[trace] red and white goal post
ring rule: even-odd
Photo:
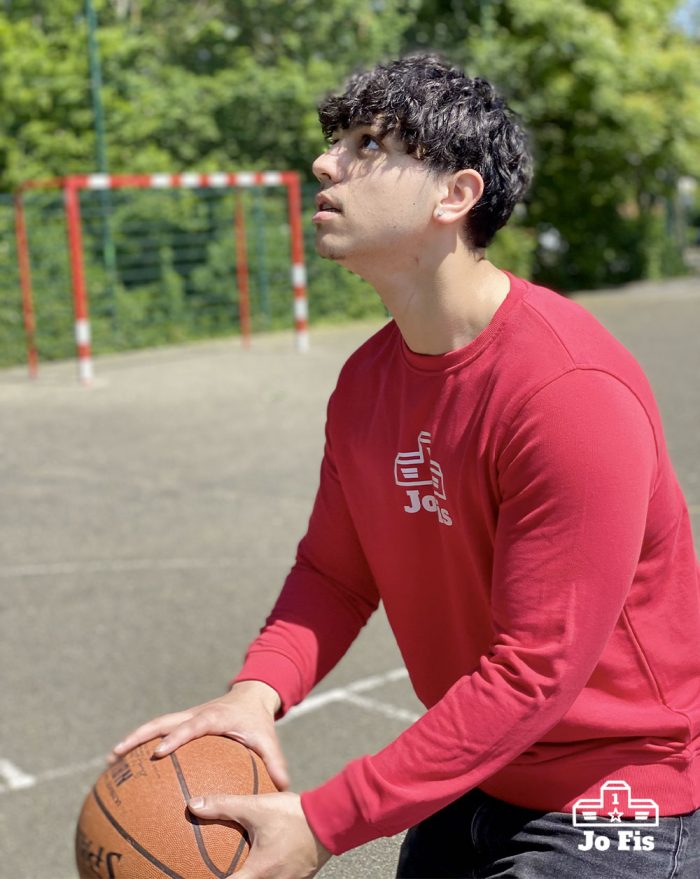
[[[92,382],[93,372],[89,310],[89,293],[85,279],[80,202],[80,191],[85,190],[148,189],[238,189],[258,186],[269,187],[284,187],[286,191],[290,237],[291,279],[296,347],[302,353],[309,348],[308,325],[307,275],[304,255],[300,175],[292,171],[266,171],[262,172],[165,173],[112,175],[96,173],[25,182],[15,192],[15,222],[19,272],[30,376],[36,376],[38,363],[35,335],[36,324],[34,312],[27,229],[24,214],[23,193],[29,190],[63,190],[70,262],[79,380],[85,384]],[[237,251],[236,269],[239,292],[240,325],[243,343],[247,345],[250,339],[250,308],[248,298],[248,267],[245,249],[245,221],[239,204],[236,209]]]

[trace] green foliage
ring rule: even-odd
[[[313,261],[313,271],[310,278],[310,286],[314,293],[311,304],[312,316],[315,321],[331,322],[369,317],[382,316],[386,313],[383,304],[372,287],[356,275],[351,275],[334,263],[326,260]]]
[[[498,232],[495,240],[489,249],[488,254],[489,260],[499,267],[508,270],[521,277],[532,277],[534,262],[537,245],[537,237],[533,229],[521,225],[516,216],[508,225]]]
[[[356,68],[414,49],[436,49],[500,86],[532,132],[538,171],[524,212],[498,235],[489,255],[497,264],[567,290],[684,271],[679,253],[687,235],[672,218],[680,176],[700,177],[700,62],[696,1],[679,17],[677,0],[329,0],[200,0],[92,0],[98,16],[108,160],[111,172],[297,168],[313,188],[309,163],[323,146],[314,108]],[[231,205],[209,206],[211,217],[202,219],[193,200],[148,200],[134,194],[129,205],[115,200],[108,211],[110,230],[98,219],[85,236],[94,333],[98,350],[229,331],[236,326],[237,296],[229,225]],[[96,150],[86,45],[87,29],[82,0],[6,0],[0,7],[0,189],[8,191],[22,180],[94,171]],[[72,348],[72,323],[65,235],[59,207],[50,209],[37,197],[31,223],[42,230],[41,242],[33,239],[32,263],[43,356],[69,356]],[[280,199],[269,193],[245,204],[262,218],[248,225],[255,328],[290,324],[288,236]],[[307,244],[312,319],[382,313],[381,304],[363,281],[315,257],[310,236]],[[23,347],[10,205],[0,204],[0,353],[6,363]],[[106,257],[109,234],[122,250],[116,270]],[[147,275],[133,278],[134,266],[148,254]],[[148,226],[139,239],[127,230],[136,221]],[[187,238],[196,258],[183,258],[183,243]],[[559,249],[542,245],[556,233]]]
[[[69,19],[61,28],[45,33],[29,17],[13,22],[0,13],[0,185],[7,190],[25,179],[82,171],[92,164],[93,149],[92,118],[88,97],[87,64],[79,31]]]
[[[598,286],[646,276],[656,262],[646,252],[657,247],[658,225],[652,218],[665,213],[675,197],[678,180],[684,174],[700,176],[700,158],[694,146],[700,135],[700,53],[689,39],[669,26],[670,15],[677,3],[661,0],[640,4],[631,0],[570,1],[564,4],[543,0],[506,0],[488,5],[492,14],[471,28],[462,58],[473,72],[486,70],[505,90],[533,133],[537,171],[528,208],[528,221],[536,230],[554,226],[564,241],[557,259],[539,250],[534,267],[538,277],[563,289]],[[663,249],[668,253],[662,265],[679,267],[679,242],[667,240]]]
[[[100,21],[99,41],[110,169],[114,172],[198,169],[295,167],[306,170],[322,143],[314,109],[320,97],[355,67],[398,52],[407,15],[398,0],[383,0],[380,15],[373,0],[339,0],[323,6],[310,0],[239,0],[235,3],[94,2]],[[0,16],[0,178],[0,187],[9,188],[30,177],[84,172],[93,168],[95,151],[84,16],[75,14],[76,3],[13,3]]]
[[[0,285],[0,365],[4,366],[20,362],[25,358],[25,341],[23,325],[21,297],[18,273],[14,232],[14,215],[12,197],[0,194],[0,267],[3,271],[5,283]]]

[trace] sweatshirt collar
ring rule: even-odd
[[[409,366],[421,372],[441,372],[464,365],[480,355],[496,336],[506,320],[523,296],[526,285],[525,281],[505,271],[510,281],[510,288],[507,295],[494,314],[488,325],[470,342],[464,347],[438,355],[418,354],[410,349],[397,329],[400,341],[401,352],[404,359]]]

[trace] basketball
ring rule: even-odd
[[[173,754],[154,759],[153,752],[160,739],[155,739],[136,748],[102,773],[86,798],[78,820],[75,848],[79,876],[84,879],[221,879],[241,869],[247,857],[249,845],[243,830],[236,822],[202,820],[188,811],[187,802],[194,796],[218,793],[245,795],[274,792],[276,788],[258,755],[234,740],[221,736],[204,736],[181,746]]]

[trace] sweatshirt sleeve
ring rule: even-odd
[[[260,634],[248,649],[242,669],[231,683],[246,680],[260,680],[273,687],[281,697],[282,705],[278,717],[282,716],[294,705],[300,702],[343,656],[379,603],[379,597],[349,512],[334,461],[331,422],[333,402],[331,398],[326,429],[326,443],[321,468],[320,483],[306,534],[299,545],[295,563]]]
[[[602,371],[577,369],[557,378],[531,396],[513,417],[497,457],[500,499],[495,540],[491,608],[494,639],[475,670],[458,679],[436,704],[379,753],[354,760],[323,785],[302,795],[302,804],[310,824],[324,845],[337,854],[380,836],[393,835],[421,821],[506,766],[557,724],[573,703],[591,675],[616,624],[634,576],[642,544],[646,514],[657,467],[656,443],[650,421],[638,398],[616,378]]]

